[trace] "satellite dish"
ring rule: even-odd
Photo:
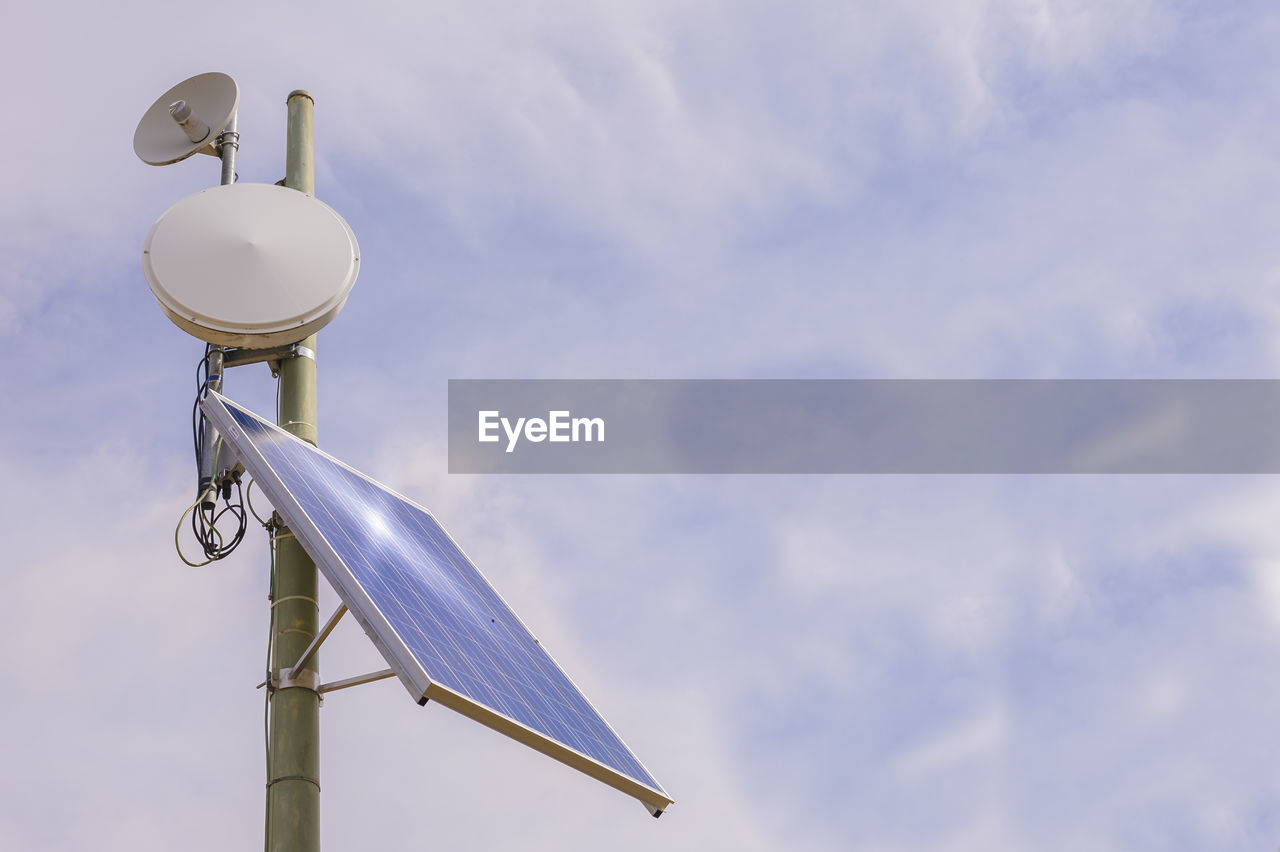
[[[140,159],[151,165],[166,165],[180,161],[200,151],[215,154],[213,143],[234,118],[238,106],[239,88],[230,76],[216,71],[192,77],[171,88],[158,98],[142,117],[135,131],[134,150]]]
[[[359,271],[358,243],[346,220],[321,201],[296,190],[268,184],[238,183],[210,188],[180,200],[157,219],[143,242],[142,269],[152,291],[168,318],[185,331],[211,344],[244,348],[267,348],[297,342],[328,324],[343,307]]]

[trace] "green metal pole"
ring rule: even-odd
[[[270,741],[267,807],[267,852],[320,852],[319,813],[319,694],[313,687],[283,685],[273,693],[270,710]],[[288,530],[277,530],[273,596],[274,672],[287,673],[302,655],[318,631],[317,569]],[[299,342],[300,354],[282,361],[279,376],[280,388],[279,426],[312,444],[317,444],[316,339],[315,334]],[[313,99],[306,91],[293,91],[288,98],[287,149],[285,186],[314,196]],[[308,682],[318,686],[318,661],[313,657],[307,668],[316,673]]]

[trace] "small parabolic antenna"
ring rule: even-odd
[[[213,145],[219,134],[231,124],[236,114],[239,94],[238,86],[230,76],[216,71],[192,77],[176,85],[160,96],[144,114],[135,130],[134,151],[140,159],[151,165],[165,165],[175,163],[201,151],[216,155]]]
[[[142,259],[144,275],[161,308],[178,327],[200,339],[217,345],[247,348],[266,348],[298,342],[328,324],[344,305],[358,274],[359,252],[356,237],[344,219],[325,203],[294,189],[269,184],[238,183],[209,188],[179,201],[157,219],[144,240]]]

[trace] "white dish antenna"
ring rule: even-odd
[[[215,71],[192,77],[174,86],[158,98],[142,117],[135,131],[134,150],[140,159],[151,165],[166,165],[180,161],[198,152],[217,155],[213,145],[219,134],[229,126],[235,118],[239,94],[238,86],[230,76]]]
[[[358,275],[359,253],[356,237],[344,219],[323,202],[296,190],[268,184],[238,183],[207,189],[181,200],[158,218],[143,241],[142,270],[154,295],[169,319],[185,331],[211,344],[244,348],[268,348],[297,342],[328,324],[342,308]]]

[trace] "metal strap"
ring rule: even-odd
[[[301,421],[291,420],[277,425],[285,429],[291,426],[300,425],[305,426],[313,430],[316,429],[315,425],[306,421]]]
[[[292,669],[278,669],[271,672],[273,690],[280,690],[292,688],[303,688],[319,693],[320,679],[318,672],[306,668],[297,673]]]

